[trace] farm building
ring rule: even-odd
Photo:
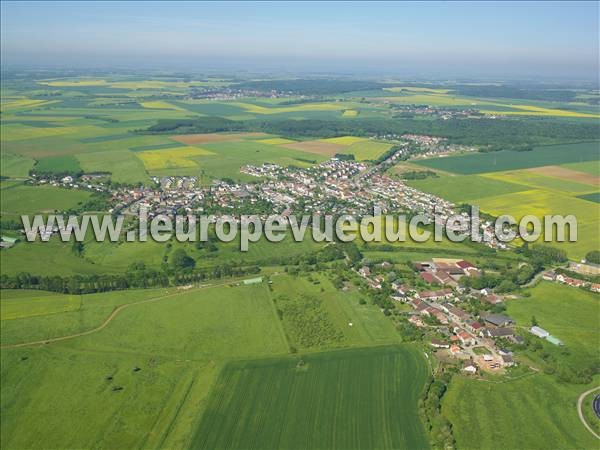
[[[541,338],[547,338],[549,335],[549,333],[545,330],[537,326],[533,326],[530,328],[530,332],[536,336],[537,336]]]
[[[498,314],[489,314],[484,317],[485,322],[498,327],[503,327],[514,324],[514,321],[509,317],[504,315]]]
[[[263,282],[263,278],[262,277],[259,277],[255,278],[243,280],[243,284],[246,285],[248,285],[259,284]]]
[[[560,346],[564,345],[562,341],[555,337],[551,335],[548,335],[546,338],[547,341],[555,345]]]

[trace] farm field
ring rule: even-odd
[[[522,184],[504,181],[502,177],[494,178],[490,178],[479,175],[465,175],[461,176],[440,176],[436,178],[429,178],[422,180],[406,180],[407,184],[420,190],[434,194],[440,197],[456,203],[460,203],[474,201],[480,198],[497,195],[513,193],[528,190],[528,186]],[[477,185],[477,189],[473,188]]]
[[[105,328],[91,334],[40,347],[2,348],[2,418],[3,448],[22,448],[42,445],[39,436],[44,436],[44,446],[84,447],[100,438],[103,445],[114,447],[161,446],[188,447],[191,441],[217,374],[228,359],[284,356],[289,350],[284,331],[271,298],[278,293],[321,292],[319,287],[299,278],[275,276],[273,294],[265,285],[231,287],[227,285],[188,290],[173,288],[122,291],[74,296],[35,291],[3,291],[1,297],[2,345],[67,335],[97,328],[118,305],[133,304],[119,312]],[[312,356],[308,368],[324,367],[310,375],[321,379],[324,372],[336,377],[349,366],[363,378],[360,384],[343,384],[351,392],[361,386],[353,402],[341,404],[349,418],[355,413],[354,401],[362,403],[368,398],[373,411],[391,408],[403,417],[407,427],[386,431],[390,436],[364,437],[390,447],[401,438],[421,447],[427,446],[417,415],[406,409],[407,401],[415,406],[426,373],[426,365],[417,351],[410,348],[396,348],[389,351],[372,350],[331,357]],[[398,340],[394,326],[372,305],[358,305],[357,298],[340,297],[323,277],[326,301],[348,304],[336,307],[339,315],[351,310],[356,332],[346,345],[391,343]],[[303,392],[312,398],[321,396],[322,389],[314,386],[311,379],[301,385]],[[386,374],[370,370],[364,358],[375,360]],[[362,421],[369,430],[381,421],[368,422],[369,412]],[[391,401],[390,388],[405,401]],[[74,371],[79,375],[71,383],[63,383]],[[35,433],[31,433],[24,423],[35,423]],[[38,404],[51,405],[51,409],[39,410]],[[76,389],[78,396],[66,395],[69,389]],[[301,403],[288,403],[290,407],[303,408]],[[371,386],[375,380],[377,384],[365,393],[364,386]],[[286,439],[297,439],[295,432]],[[341,402],[347,396],[335,396]],[[103,408],[93,407],[102,401]]]
[[[70,155],[64,156],[52,156],[43,158],[39,160],[35,166],[35,169],[42,172],[62,173],[65,172],[79,172],[81,168],[78,161],[74,156]]]
[[[565,448],[593,448],[597,441],[584,427],[579,420],[576,409],[578,395],[598,383],[590,385],[577,385],[558,383],[550,376],[539,373],[520,379],[498,383],[482,381],[459,376],[452,380],[449,390],[444,397],[442,411],[445,416],[450,417],[458,448],[473,449],[522,448],[532,449]]]
[[[600,178],[600,161],[592,161],[576,163],[571,163],[563,164],[562,166],[573,170],[588,173]]]
[[[590,202],[575,197],[541,189],[534,189],[516,193],[482,198],[475,201],[483,211],[496,216],[504,214],[510,214],[518,221],[526,215],[532,214],[539,218],[547,214],[574,215],[577,219],[578,237],[577,242],[552,242],[555,246],[564,248],[570,257],[576,259],[582,259],[588,251],[599,248],[600,244],[600,237],[597,232],[600,221],[600,212],[595,208],[590,208]]]
[[[249,164],[259,165],[265,162],[275,163],[284,166],[293,165],[303,167],[326,159],[320,156],[296,150],[288,149],[283,150],[278,146],[260,143],[250,140],[241,142],[229,141],[203,144],[202,149],[209,151],[212,155],[192,157],[198,164],[205,175],[217,178],[227,177],[236,180],[256,179],[240,173],[240,167]]]
[[[147,170],[150,171],[161,169],[174,169],[192,167],[197,167],[197,164],[191,159],[192,157],[214,155],[214,153],[199,148],[191,147],[174,148],[155,150],[149,150],[136,153],[136,156],[142,160]]]
[[[427,367],[421,355],[412,347],[385,347],[377,349],[340,351],[270,360],[230,363],[220,373],[192,442],[193,448],[249,448],[264,449],[287,448],[361,448],[427,448],[428,444],[417,414],[417,401],[425,382]],[[394,417],[394,427],[386,427],[388,417]]]
[[[523,216],[532,214],[539,218],[549,214],[574,215],[578,222],[578,241],[552,244],[565,248],[570,258],[580,259],[590,250],[599,248],[600,242],[597,231],[600,223],[600,212],[588,203],[596,201],[598,189],[598,178],[591,173],[576,170],[576,169],[590,167],[598,161],[590,161],[585,163],[578,163],[573,167],[551,166],[534,167],[529,169],[502,171],[453,176],[445,175],[435,178],[407,181],[409,185],[457,203],[469,203],[479,206],[481,211],[496,216],[510,213],[518,222]],[[462,157],[452,157],[430,161],[448,162],[453,159],[475,158],[480,155],[470,155]],[[559,148],[563,146],[552,146]]]
[[[28,176],[35,163],[35,160],[22,156],[3,152],[0,155],[0,175],[4,177],[19,178],[24,178]]]
[[[113,151],[86,153],[77,155],[83,170],[90,172],[110,172],[112,181],[123,183],[135,183],[140,182],[146,184],[149,182],[149,176],[145,170],[143,162],[132,152],[128,151],[117,152]]]
[[[505,151],[486,153],[478,153],[440,158],[417,160],[412,162],[435,170],[441,170],[464,175],[482,173],[522,169],[543,166],[580,162],[597,161],[600,148],[599,142],[589,142],[585,143],[554,145],[537,147],[530,151],[523,152]]]
[[[90,192],[75,190],[68,190],[55,187],[47,186],[7,185],[2,184],[0,188],[1,196],[0,209],[2,216],[7,218],[12,217],[13,219],[22,214],[32,215],[38,213],[52,213],[56,210],[60,211],[75,207],[77,204],[87,200],[90,196]]]

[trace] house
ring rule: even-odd
[[[600,293],[600,283],[594,283],[590,285],[590,290],[597,293]]]
[[[436,338],[432,339],[430,345],[435,348],[442,348],[446,349],[450,348],[450,344],[447,343],[438,339],[434,339]]]
[[[401,296],[405,296],[409,293],[410,288],[401,283],[397,281],[396,280],[393,284],[392,282],[392,287],[397,294]]]
[[[454,279],[451,277],[447,271],[438,271],[435,273],[435,277],[439,280],[441,284],[445,285],[450,284],[456,284]]]
[[[435,300],[446,299],[450,298],[453,294],[451,289],[440,289],[442,290],[430,291],[425,291],[418,293],[418,297],[424,300],[435,301]]]
[[[419,275],[423,280],[429,284],[441,284],[440,281],[433,273],[429,272],[421,272]]]
[[[557,276],[555,272],[553,271],[547,271],[543,273],[542,278],[543,280],[550,281],[555,281]]]
[[[462,370],[466,372],[471,374],[475,374],[477,371],[477,367],[473,361],[472,360],[468,360],[463,363],[463,365]]]
[[[509,354],[501,354],[501,357],[503,365],[506,367],[514,366],[515,364],[513,357]]]
[[[482,327],[482,326],[479,322],[475,321],[473,321],[467,325],[467,329],[473,333],[477,335]]]
[[[513,325],[514,321],[509,317],[504,315],[498,314],[489,314],[483,317],[485,322],[494,326],[499,327],[503,327]]]
[[[446,309],[450,317],[451,318],[456,321],[466,321],[470,319],[470,315],[468,313],[463,310],[452,305],[447,303],[443,305]]]
[[[423,327],[425,326],[421,319],[416,315],[413,315],[408,318],[409,322],[418,327]]]
[[[504,327],[496,327],[492,328],[485,328],[479,332],[481,337],[498,338],[507,338],[514,335],[513,329]]]
[[[530,328],[530,332],[536,336],[544,339],[548,337],[549,335],[549,333],[545,330],[537,326],[533,326]]]
[[[452,355],[457,355],[461,353],[462,353],[462,351],[460,347],[456,345],[452,345],[449,350]]]
[[[524,338],[522,336],[518,335],[508,336],[508,340],[517,345],[523,345],[525,342]]]
[[[476,269],[476,267],[471,263],[465,260],[461,260],[456,263],[456,266],[463,270],[474,269]]]
[[[365,266],[363,266],[358,272],[361,276],[365,278],[369,276],[370,276],[371,273],[369,267]]]
[[[430,308],[429,310],[431,315],[435,317],[441,324],[448,324],[449,322],[447,318],[444,313],[439,310],[434,308]]]
[[[460,330],[457,334],[458,337],[462,344],[468,346],[477,344],[477,341],[475,337],[466,331],[464,330]]]
[[[492,293],[492,294],[487,295],[482,298],[484,301],[493,305],[495,305],[503,302],[503,298],[501,296]]]
[[[384,269],[388,269],[394,266],[390,263],[391,262],[385,261],[380,264],[380,266]]]

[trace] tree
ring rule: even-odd
[[[595,250],[588,252],[585,257],[586,261],[589,263],[596,264],[600,264],[600,251],[596,250]]]
[[[81,257],[83,253],[84,248],[84,244],[83,243],[78,241],[74,241],[72,245],[72,250],[77,256]]]
[[[531,325],[534,326],[538,326],[538,322],[535,316],[532,316],[531,321]]]
[[[503,280],[496,288],[496,292],[500,293],[504,293],[513,291],[518,287],[510,280]]]
[[[173,252],[171,259],[171,265],[175,271],[190,270],[195,267],[195,260],[188,255],[183,249],[178,249]]]

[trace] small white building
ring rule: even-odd
[[[536,336],[544,339],[548,337],[549,335],[549,333],[545,330],[537,326],[533,326],[530,328],[530,332]]]

